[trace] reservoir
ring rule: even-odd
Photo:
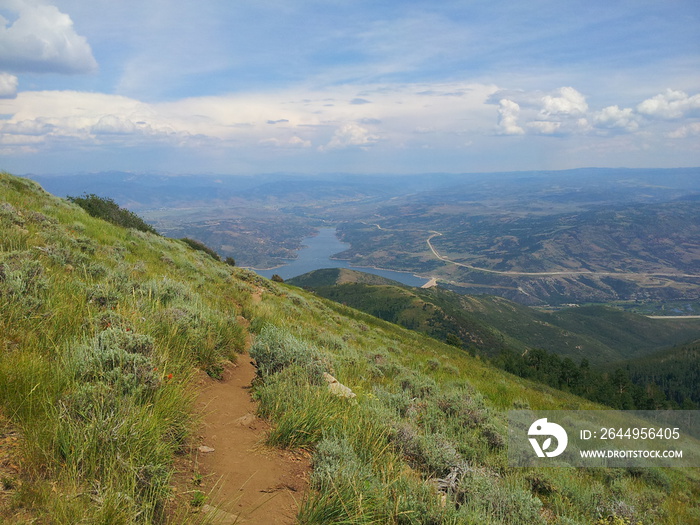
[[[380,269],[351,266],[348,262],[343,260],[331,259],[332,256],[347,249],[349,245],[338,240],[335,228],[321,228],[317,235],[305,238],[302,242],[304,246],[298,253],[297,259],[291,260],[282,266],[269,270],[255,270],[257,274],[270,278],[274,273],[286,280],[314,270],[326,268],[343,268],[352,269],[381,276],[410,286],[419,287],[426,283],[428,279],[415,276],[408,272],[404,272]]]

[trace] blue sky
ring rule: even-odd
[[[19,174],[119,170],[173,173],[344,172],[369,173],[461,172],[575,168],[584,166],[671,167],[700,165],[700,4],[695,0],[644,1],[550,0],[509,1],[171,0],[0,0],[0,168]]]

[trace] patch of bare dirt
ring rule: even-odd
[[[229,525],[234,523],[284,525],[295,523],[298,507],[307,488],[310,463],[308,455],[270,448],[263,444],[270,426],[255,415],[257,406],[251,399],[250,390],[256,371],[247,354],[241,354],[237,363],[227,367],[220,382],[202,374],[199,380],[200,390],[195,409],[202,415],[203,421],[198,443],[193,452],[186,486],[180,483],[180,496],[191,505],[199,490],[208,496],[198,509],[215,524]]]
[[[21,483],[21,477],[20,434],[1,413],[0,415],[0,522],[4,518],[9,518],[13,516],[10,506],[10,501]]]

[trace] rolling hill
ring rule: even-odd
[[[550,313],[541,312],[500,297],[480,295],[461,295],[439,287],[425,289],[409,287],[393,281],[379,279],[354,270],[323,269],[291,279],[287,282],[308,289],[323,297],[354,307],[383,319],[481,353],[488,356],[494,356],[505,347],[523,352],[529,348],[541,348],[563,357],[571,357],[576,363],[584,358],[594,365],[605,365],[615,361],[645,356],[659,350],[697,338],[700,333],[700,320],[654,319],[602,306],[568,308]]]

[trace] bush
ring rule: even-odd
[[[19,306],[25,314],[33,313],[44,304],[44,292],[49,284],[44,274],[44,268],[31,252],[11,252],[0,257],[0,300],[11,302]]]
[[[436,382],[424,374],[408,372],[400,377],[398,381],[402,389],[408,393],[413,397],[420,398],[424,398],[431,395],[436,389]]]
[[[191,248],[195,250],[204,252],[208,255],[213,259],[217,261],[221,260],[219,255],[212,249],[202,242],[189,238],[186,237],[179,239],[186,244]]]
[[[304,369],[309,381],[314,384],[323,384],[323,374],[329,367],[320,352],[306,343],[299,340],[284,329],[278,328],[272,325],[266,325],[256,339],[249,352],[251,357],[256,360],[259,375],[263,378],[277,373],[294,364]]]
[[[139,291],[143,296],[155,301],[159,301],[163,306],[167,305],[177,300],[184,302],[189,302],[194,300],[194,295],[190,288],[181,282],[173,280],[164,276],[162,279],[152,279],[139,286]]]
[[[358,479],[371,477],[371,472],[362,464],[347,438],[327,437],[318,443],[312,459],[313,470],[311,476],[311,485],[318,490],[328,489],[335,486],[354,482]]]
[[[121,330],[117,328],[108,328],[99,334],[89,343],[78,346],[68,354],[66,366],[82,389],[86,389],[86,383],[100,385],[97,390],[104,390],[103,386],[111,391],[112,396],[133,396],[140,397],[156,389],[160,383],[154,372],[156,367],[150,357],[154,344],[150,337]]]
[[[458,452],[451,441],[441,433],[422,435],[411,425],[407,423],[402,423],[395,428],[391,436],[391,440],[412,466],[421,470],[431,476],[445,476],[451,469],[464,465],[464,460]]]
[[[91,216],[102,219],[114,224],[127,228],[132,228],[141,231],[159,235],[156,230],[137,215],[130,211],[121,207],[110,198],[100,197],[94,194],[85,194],[80,197],[67,196],[68,200],[78,205],[86,211]]]
[[[478,523],[497,523],[517,525],[528,525],[545,524],[544,518],[541,513],[542,502],[528,491],[503,481],[494,473],[483,470],[472,469],[467,471],[460,481],[456,497],[458,502],[462,504],[461,513],[467,516],[476,518]]]

